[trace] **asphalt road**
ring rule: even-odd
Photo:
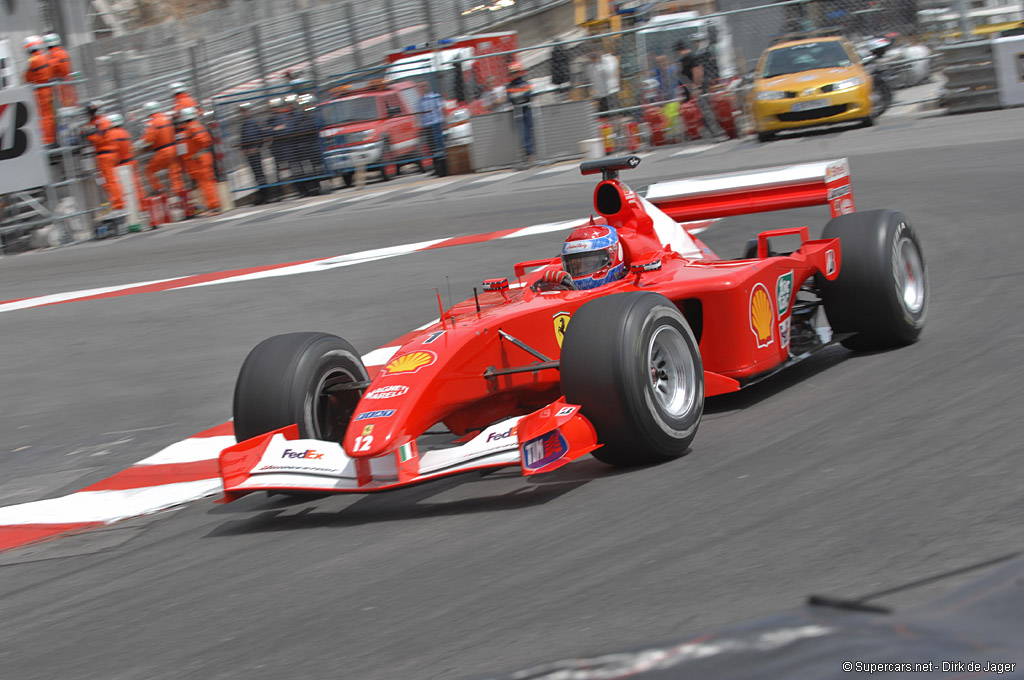
[[[620,473],[589,458],[530,481],[509,473],[471,475],[386,494],[292,503],[253,495],[226,507],[206,502],[0,557],[0,592],[6,624],[0,632],[0,678],[80,680],[357,677],[363,679],[476,677],[582,653],[593,653],[694,634],[799,604],[811,592],[853,597],[973,564],[1020,548],[1019,443],[1024,437],[1019,405],[1024,235],[1019,214],[1024,131],[1019,110],[954,117],[887,116],[877,128],[806,135],[769,144],[728,143],[696,155],[650,157],[627,180],[637,188],[652,180],[849,156],[858,208],[893,207],[907,213],[923,240],[931,281],[929,321],[920,343],[897,351],[857,355],[838,347],[739,395],[712,399],[691,454],[670,464]],[[511,273],[511,263],[556,253],[563,234],[553,234],[418,253],[324,272],[0,313],[4,341],[0,359],[4,505],[73,492],[191,434],[228,419],[235,373],[251,346],[270,334],[304,329],[337,332],[365,352],[437,316],[430,286],[464,297],[485,277]],[[592,180],[569,172],[444,187],[346,204],[284,203],[251,218],[178,225],[149,234],[0,260],[0,291],[9,299],[347,253],[374,247],[558,221],[589,214]],[[735,257],[759,229],[808,223],[815,237],[827,219],[824,207],[727,220],[703,235],[714,251]],[[886,600],[898,606],[929,594],[927,587]]]

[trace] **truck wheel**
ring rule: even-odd
[[[601,447],[592,453],[598,460],[615,466],[629,466],[661,462],[678,457],[685,453],[696,434],[704,408],[704,383],[702,363],[696,339],[685,319],[668,299],[656,293],[636,292],[602,297],[585,304],[571,317],[563,341],[560,364],[561,388],[568,402],[581,405],[583,414],[594,424]]]
[[[818,283],[825,312],[834,332],[855,334],[841,342],[850,349],[874,349],[906,345],[916,341],[924,325],[928,306],[928,287],[925,260],[916,233],[903,213],[890,210],[872,210],[843,215],[831,220],[824,229],[823,238],[839,238],[841,243],[841,260],[839,276],[832,282],[819,275]]]
[[[235,438],[239,442],[291,424],[298,424],[300,437],[341,443],[363,389],[345,389],[346,384],[367,382],[368,374],[357,351],[345,340],[330,334],[314,332],[297,332],[270,337],[258,344],[245,359],[236,382],[233,404]]]

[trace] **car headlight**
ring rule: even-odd
[[[376,135],[376,131],[371,129],[353,133],[350,138],[350,141],[354,143],[363,143],[373,141]]]
[[[862,84],[863,80],[859,77],[851,77],[851,78],[838,82],[833,85],[833,91],[840,91],[854,88]]]
[[[761,101],[772,100],[777,100],[786,98],[786,91],[780,91],[766,90],[756,92],[756,99]]]

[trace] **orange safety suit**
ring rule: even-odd
[[[49,48],[49,54],[54,80],[66,80],[70,78],[73,70],[69,53],[60,45]],[[61,107],[75,106],[78,102],[76,90],[74,85],[67,84],[61,85],[58,89],[58,100]]]
[[[177,113],[188,107],[196,108],[198,112],[202,113],[202,112],[198,104],[194,98],[186,92],[179,92],[174,97],[174,111]]]
[[[56,142],[56,130],[53,87],[36,87],[35,94],[44,143],[48,145]],[[53,79],[53,70],[50,57],[44,50],[37,50],[30,56],[25,74],[25,81],[37,85],[45,85]]]
[[[203,195],[207,210],[219,211],[220,205],[216,179],[214,171],[214,159],[212,151],[212,137],[203,125],[195,119],[187,122],[184,129],[184,134],[187,145],[186,170],[198,186]]]
[[[143,141],[154,154],[146,167],[145,175],[153,191],[161,194],[165,193],[165,188],[155,173],[166,170],[169,177],[171,190],[173,195],[179,195],[183,189],[182,177],[175,147],[175,131],[173,123],[167,115],[161,112],[156,112],[147,121],[143,136]]]
[[[104,183],[104,188],[113,210],[123,210],[123,201],[115,170],[117,163],[117,150],[113,138],[108,134],[111,128],[109,120],[106,116],[98,115],[89,120],[89,124],[93,129],[87,138],[94,148],[97,167],[103,177]]]
[[[145,192],[141,182],[138,165],[135,161],[130,133],[122,126],[114,126],[108,130],[107,135],[115,151],[116,166],[128,165],[132,168],[136,193],[138,198],[138,203],[140,211],[145,208]]]

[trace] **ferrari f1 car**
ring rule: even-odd
[[[619,171],[636,167],[640,158],[624,156],[582,163],[582,174],[603,174],[594,192],[595,224],[616,229],[623,269],[618,279],[587,289],[568,273],[568,256],[516,263],[514,284],[504,277],[485,281],[481,292],[443,312],[436,322],[364,357],[337,335],[307,332],[278,335],[256,345],[242,365],[234,393],[234,427],[238,443],[222,451],[220,461],[226,501],[254,492],[366,492],[391,489],[472,470],[518,466],[525,476],[551,471],[587,454],[614,466],[650,464],[682,456],[695,438],[707,397],[738,391],[836,342],[855,349],[899,346],[916,341],[926,319],[928,296],[925,261],[917,235],[905,215],[888,209],[856,212],[846,159],[655,183],[639,194],[619,179]],[[821,239],[810,239],[807,226],[761,232],[740,260],[720,258],[687,229],[726,216],[828,203],[832,214]],[[776,252],[780,242],[800,242],[792,252]]]

